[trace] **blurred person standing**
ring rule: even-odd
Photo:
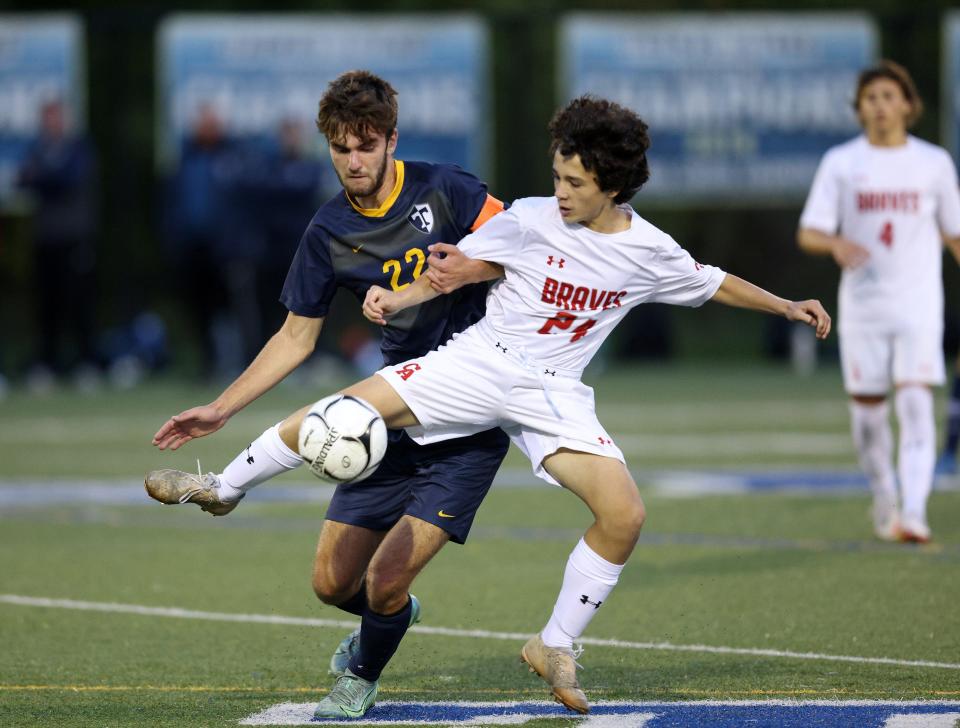
[[[244,333],[248,359],[252,359],[264,344],[267,336],[282,327],[287,311],[277,298],[277,291],[282,289],[289,266],[303,232],[303,221],[312,218],[320,202],[321,185],[324,175],[322,162],[310,154],[305,125],[296,117],[285,117],[278,125],[276,135],[262,155],[252,155],[245,166],[243,198],[248,202],[249,228],[257,238],[256,245],[254,288],[248,295],[255,308],[244,324],[255,329]]]
[[[208,377],[223,371],[227,367],[222,348],[218,347],[215,329],[216,319],[227,311],[227,273],[223,262],[231,257],[231,231],[233,187],[238,170],[237,146],[226,135],[220,116],[210,104],[202,104],[197,111],[190,137],[183,142],[178,167],[166,184],[165,235],[178,283],[178,299],[188,306],[185,318],[194,328],[194,333],[201,347],[201,365],[203,376]]]
[[[49,389],[53,384],[55,375],[72,375],[80,388],[96,384],[99,370],[96,346],[96,310],[95,249],[97,190],[97,169],[94,151],[88,139],[74,130],[63,100],[46,101],[40,108],[40,135],[27,152],[18,175],[18,185],[29,193],[35,206],[33,222],[33,286],[38,337],[38,349],[28,374],[28,385],[37,392]]]
[[[215,257],[223,277],[226,310],[238,337],[243,361],[252,361],[271,334],[281,327],[286,316],[286,308],[277,300],[276,292],[281,289],[302,232],[302,220],[311,218],[319,203],[322,163],[307,154],[304,126],[297,120],[288,118],[281,121],[275,137],[264,144],[253,141],[237,143],[218,165],[214,175],[223,214],[218,221],[214,237]]]
[[[839,338],[844,387],[848,394],[854,444],[873,493],[873,530],[879,539],[927,542],[931,536],[926,510],[934,473],[936,438],[932,387],[945,383],[942,347],[943,293],[941,274],[943,243],[960,261],[960,197],[956,170],[946,150],[907,134],[922,112],[922,103],[909,73],[896,63],[885,61],[860,73],[853,106],[865,133],[828,151],[821,162],[800,220],[797,243],[807,253],[832,256],[842,270],[839,294]],[[893,441],[886,398],[892,386],[899,429],[899,447],[896,472],[893,465]]]

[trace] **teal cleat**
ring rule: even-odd
[[[328,670],[329,674],[339,677],[345,673],[352,657],[359,649],[360,628],[357,628],[342,640],[331,657]],[[411,626],[421,621],[421,606],[419,601],[414,595],[410,594],[411,608],[411,615],[409,625]]]
[[[339,676],[333,689],[318,705],[314,712],[314,718],[361,718],[375,703],[378,690],[378,681],[368,681],[353,674],[350,670],[346,669],[343,674]]]

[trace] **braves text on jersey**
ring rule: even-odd
[[[716,267],[700,265],[669,236],[639,216],[627,205],[620,207],[631,220],[628,230],[611,234],[597,233],[582,225],[563,222],[555,197],[520,199],[458,245],[467,256],[503,265],[505,274],[488,293],[486,322],[506,344],[522,348],[534,361],[572,371],[582,371],[608,335],[632,307],[648,301],[691,306],[701,305],[715,294],[726,274]]]

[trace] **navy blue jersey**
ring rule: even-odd
[[[396,161],[397,184],[384,204],[375,210],[361,209],[342,191],[318,210],[301,239],[288,273],[280,300],[294,314],[315,318],[325,316],[338,287],[352,291],[360,301],[373,284],[397,291],[408,286],[426,270],[427,247],[436,242],[455,244],[502,205],[488,201],[486,184],[457,166]],[[392,318],[383,329],[381,349],[387,365],[418,357],[446,342],[450,337],[483,317],[487,283],[470,285],[404,310]]]

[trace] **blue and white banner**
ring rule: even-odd
[[[488,36],[485,24],[471,16],[237,15],[181,15],[165,21],[159,31],[158,52],[160,113],[157,135],[160,159],[175,164],[178,150],[200,106],[208,103],[226,124],[227,133],[238,138],[275,136],[280,121],[293,117],[310,126],[316,117],[318,103],[329,81],[348,69],[367,69],[387,79],[399,91],[399,158],[451,162],[482,175],[489,173],[487,142],[490,114],[488,104]]]
[[[942,61],[942,130],[944,144],[950,150],[956,163],[960,166],[960,11],[952,11],[945,16],[943,26]]]
[[[85,125],[85,62],[83,28],[79,19],[71,15],[25,15],[0,15],[0,203],[10,196],[21,160],[28,147],[38,137],[41,106],[46,102],[57,100],[64,102],[76,128],[83,129]]]
[[[642,196],[666,203],[688,203],[694,200],[751,203],[766,200],[795,200],[805,195],[819,159],[827,148],[859,132],[851,106],[857,73],[876,59],[877,35],[873,22],[864,14],[721,14],[713,15],[575,14],[563,18],[560,42],[562,57],[561,92],[565,99],[588,93],[613,99],[637,111],[651,127],[651,179]]]

